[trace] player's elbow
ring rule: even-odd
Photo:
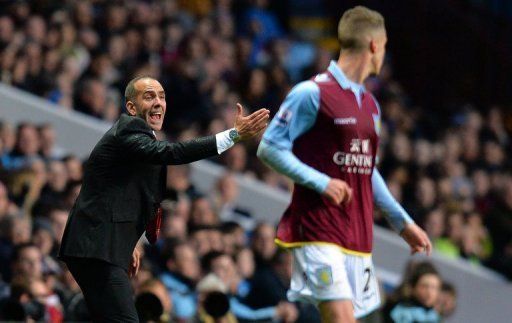
[[[264,161],[266,156],[266,144],[262,141],[261,141],[258,147],[256,155],[260,160]]]

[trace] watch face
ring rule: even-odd
[[[229,134],[230,139],[235,140],[239,137],[239,136],[238,132],[234,129],[230,131]]]

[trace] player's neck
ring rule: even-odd
[[[359,84],[363,84],[364,80],[370,75],[369,69],[370,70],[367,58],[363,55],[341,54],[337,62],[338,67],[342,70],[346,77],[351,81]]]

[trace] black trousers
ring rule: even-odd
[[[123,268],[98,259],[69,257],[64,260],[73,276],[82,290],[88,308],[94,322],[120,322],[124,323],[133,322],[139,322],[137,313],[133,299],[133,292],[127,272]]]

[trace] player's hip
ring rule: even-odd
[[[286,211],[278,226],[277,233],[278,244],[285,248],[292,248],[307,244],[329,243],[338,246],[345,253],[356,253],[370,254],[372,249],[373,235],[373,223],[372,219],[365,220],[361,217],[350,217],[318,212],[305,212],[299,213]]]

